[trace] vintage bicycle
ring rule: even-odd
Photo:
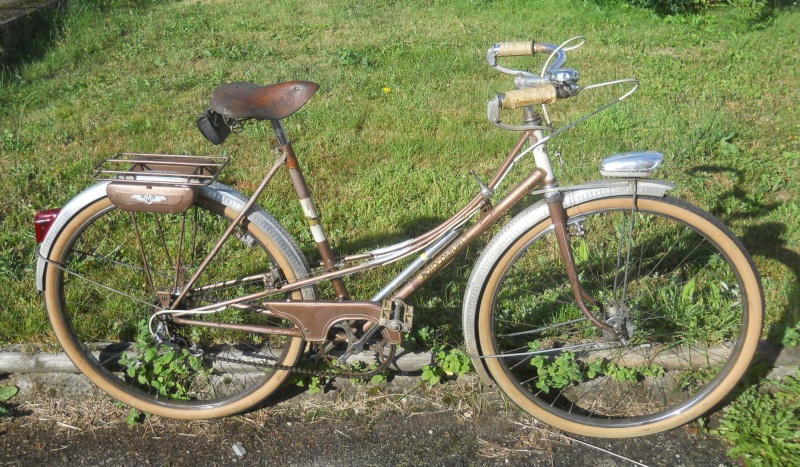
[[[293,372],[367,377],[390,366],[416,314],[409,297],[520,202],[534,200],[493,235],[474,265],[462,304],[465,346],[478,374],[534,417],[567,431],[598,437],[631,437],[667,430],[698,417],[720,402],[742,377],[752,359],[762,331],[764,301],[758,272],[741,242],[720,221],[691,203],[669,196],[673,183],[651,178],[664,156],[651,150],[608,156],[599,167],[604,179],[568,186],[558,184],[547,145],[550,139],[632,95],[639,83],[631,78],[581,87],[577,70],[564,67],[568,53],[584,44],[582,37],[557,45],[530,41],[498,43],[486,52],[490,67],[514,77],[515,88],[489,100],[488,121],[505,130],[522,132],[519,140],[487,183],[473,173],[478,193],[463,208],[428,232],[395,245],[339,257],[333,253],[283,122],[307,103],[319,88],[314,82],[297,81],[265,86],[241,82],[224,84],[213,90],[210,107],[197,122],[209,141],[218,145],[249,120],[270,121],[278,142],[275,162],[250,197],[216,180],[229,159],[218,157],[122,153],[97,165],[96,182],[59,209],[40,212],[36,219],[38,250],[37,278],[56,337],[78,369],[97,386],[125,404],[153,414],[186,419],[222,417],[251,409],[279,388]],[[320,256],[308,262],[288,230],[256,202],[281,167],[286,166]],[[602,86],[619,86],[625,93],[564,127],[552,128],[547,106]],[[409,264],[369,299],[352,299],[343,277],[404,260]],[[533,157],[536,167],[501,198],[495,194],[524,157]],[[512,56],[546,57],[540,74],[508,68],[498,62]],[[300,367],[303,355],[328,364],[328,371]]]

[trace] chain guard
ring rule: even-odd
[[[373,353],[378,364],[375,368],[366,371],[348,364],[341,366],[329,352],[338,346],[345,345],[348,349],[357,338],[349,331],[347,338],[341,341],[328,340],[311,344],[316,351],[319,358],[327,363],[330,369],[313,369],[267,362],[265,357],[263,363],[259,364],[250,360],[246,361],[222,356],[208,355],[207,358],[218,361],[258,367],[265,369],[280,370],[296,373],[329,378],[342,377],[364,380],[368,380],[374,376],[385,371],[393,360],[396,353],[397,345],[388,343],[385,332],[380,340],[365,345],[363,350],[354,354],[353,356]],[[193,355],[203,356],[203,349],[197,349],[197,345],[184,339],[180,339],[184,347],[188,348]],[[341,320],[343,324],[349,328],[349,320]],[[374,320],[373,325],[379,326]],[[161,322],[159,326],[164,326]]]

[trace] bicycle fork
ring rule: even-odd
[[[598,306],[598,303],[585,291],[581,285],[570,242],[570,237],[565,210],[563,204],[563,196],[561,192],[547,193],[544,198],[549,210],[560,251],[566,270],[573,293],[575,301],[582,313],[596,326],[613,336],[619,337],[618,333],[609,325],[597,319],[588,308],[586,304],[587,301],[592,304]]]

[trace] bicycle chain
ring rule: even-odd
[[[323,370],[303,368],[296,366],[290,366],[277,363],[269,363],[265,362],[261,364],[261,368],[267,368],[277,370],[282,370],[300,374],[304,374],[329,378],[339,377],[343,377],[355,379],[368,380],[373,376],[380,373],[386,369],[391,362],[388,358],[386,361],[373,370],[361,373],[357,373],[340,370]],[[216,356],[215,359],[219,361],[225,361],[231,363],[247,364],[255,366],[254,362],[245,362],[241,360],[226,357]]]

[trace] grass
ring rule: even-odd
[[[800,413],[800,373],[780,381],[772,380],[764,380],[761,384],[748,387],[727,410],[716,432],[727,438],[733,445],[729,451],[730,456],[741,459],[748,465],[796,465],[800,460],[800,423],[797,418]]]
[[[532,37],[556,42],[580,33],[590,42],[567,63],[580,69],[585,83],[630,76],[640,78],[643,86],[631,101],[612,109],[554,141],[552,149],[564,153],[563,181],[574,183],[597,178],[597,161],[611,153],[648,147],[664,151],[668,161],[659,176],[678,182],[677,193],[716,213],[740,235],[754,255],[765,281],[769,321],[778,331],[797,321],[797,251],[800,246],[796,178],[800,165],[796,111],[798,56],[791,31],[799,11],[787,8],[754,29],[732,11],[678,18],[656,16],[647,10],[588,2],[541,2],[534,11],[526,2],[366,2],[334,1],[321,4],[299,1],[266,4],[244,3],[226,7],[225,19],[218,15],[218,2],[161,2],[147,9],[118,7],[99,11],[76,2],[54,18],[54,36],[41,58],[21,63],[0,75],[3,128],[0,141],[4,166],[0,271],[4,283],[2,319],[10,325],[0,332],[0,343],[50,339],[40,303],[32,286],[34,245],[31,220],[35,211],[61,205],[90,183],[90,168],[100,159],[121,150],[173,153],[227,153],[235,158],[223,179],[246,193],[254,188],[257,173],[269,167],[270,128],[253,125],[218,149],[204,142],[192,125],[216,85],[237,79],[265,83],[304,78],[321,83],[321,92],[287,123],[334,246],[339,253],[364,250],[421,232],[462,204],[477,190],[467,171],[474,169],[485,178],[513,142],[514,137],[487,124],[483,115],[487,98],[512,86],[508,77],[490,71],[483,60],[485,48],[497,40]],[[288,181],[282,180],[260,202],[297,235],[308,256],[316,255]],[[472,255],[416,297],[419,307],[458,310]],[[574,118],[613,96],[612,91],[582,96],[552,109],[558,124]],[[353,285],[354,296],[367,297],[390,273],[370,273]],[[548,19],[535,30],[518,19],[521,10]],[[436,320],[428,324],[451,324],[453,337],[460,334],[457,319]]]
[[[732,9],[682,17],[665,17],[620,3],[571,0],[455,0],[451,1],[367,0],[236,2],[200,1],[157,1],[147,8],[119,6],[99,10],[77,0],[52,16],[29,55],[0,65],[0,163],[0,320],[0,345],[54,341],[34,284],[33,215],[39,210],[60,206],[91,183],[90,172],[95,162],[120,151],[231,155],[234,160],[223,175],[224,181],[249,194],[257,184],[257,175],[271,166],[271,129],[253,124],[218,148],[204,142],[193,125],[215,86],[232,80],[271,83],[303,78],[321,84],[321,90],[287,125],[336,252],[362,251],[419,233],[450,214],[478,190],[468,171],[473,168],[484,180],[514,142],[516,137],[490,126],[484,116],[486,100],[512,87],[511,79],[487,69],[485,48],[497,41],[530,38],[555,42],[585,34],[588,44],[571,55],[568,64],[581,70],[582,84],[626,77],[638,77],[643,85],[633,98],[556,139],[550,148],[563,154],[564,166],[557,169],[565,184],[598,179],[597,162],[607,155],[631,149],[658,149],[668,156],[659,176],[678,183],[676,193],[715,213],[739,235],[753,255],[763,278],[767,300],[767,334],[777,341],[798,322],[800,259],[800,188],[800,125],[797,118],[800,49],[796,32],[800,12],[796,6],[777,7],[772,16],[754,23]],[[439,342],[457,343],[461,334],[460,311],[464,285],[478,248],[473,248],[415,297],[418,325]],[[310,258],[317,255],[288,181],[280,179],[260,201],[294,233]],[[597,91],[551,108],[556,123],[563,124],[614,97],[613,91]],[[354,298],[368,298],[392,273],[392,268],[348,281]],[[521,67],[535,67],[542,62],[516,60]]]

